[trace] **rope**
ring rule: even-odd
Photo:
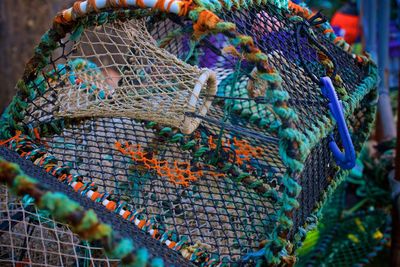
[[[296,47],[303,67],[309,76],[315,83],[320,84],[320,77],[316,77],[310,69],[304,58],[303,54],[301,50],[301,33],[305,33],[309,40],[321,51],[332,61],[333,65],[333,72],[331,77],[335,78],[337,74],[337,64],[336,60],[328,50],[319,43],[309,31],[310,26],[316,26],[326,22],[326,18],[324,17],[322,13],[318,12],[312,16],[307,16],[310,18],[307,20],[297,24],[296,31]]]
[[[111,226],[100,222],[93,210],[85,210],[77,203],[71,200],[66,196],[61,193],[53,192],[48,191],[43,185],[39,185],[36,180],[25,175],[17,165],[8,162],[0,158],[0,182],[7,184],[13,193],[19,196],[29,195],[33,198],[36,205],[41,209],[48,210],[54,217],[58,221],[69,224],[72,230],[83,239],[88,240],[92,242],[96,241],[101,243],[109,257],[121,259],[121,266],[131,266],[137,264],[142,264],[148,266],[164,266],[161,260],[156,258],[151,262],[148,261],[147,251],[144,249],[135,249],[132,241],[128,239],[123,239],[113,232]]]
[[[239,97],[233,97],[214,95],[204,95],[205,97],[217,99],[230,100],[254,101],[258,104],[272,104],[274,103],[270,100],[269,100],[264,97],[247,98]],[[294,105],[300,103],[310,105],[320,106],[326,103],[325,102],[324,100],[314,100],[296,99],[292,98],[287,101],[287,102]]]
[[[9,143],[10,142],[14,140],[15,140],[19,139],[22,133],[21,131],[16,131],[16,135],[6,140],[4,140],[0,142],[0,146],[2,146]]]
[[[239,133],[248,137],[262,141],[270,143],[278,143],[279,139],[278,138],[266,136],[239,126],[226,123],[220,121],[209,117],[204,117],[200,115],[193,113],[185,113],[185,115],[196,118],[200,118],[205,121],[212,124],[217,125],[224,128],[226,130],[227,130]]]

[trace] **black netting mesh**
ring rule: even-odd
[[[209,251],[231,261],[238,261],[244,254],[257,250],[260,244],[274,228],[277,222],[276,213],[280,208],[276,203],[276,198],[264,197],[260,195],[271,189],[281,193],[281,178],[286,170],[279,155],[279,141],[273,126],[278,120],[270,104],[258,104],[248,99],[247,87],[254,65],[244,60],[240,63],[231,56],[221,53],[221,49],[227,42],[226,36],[218,35],[209,36],[193,47],[193,54],[189,54],[191,47],[189,40],[191,23],[175,17],[155,17],[148,19],[148,29],[156,41],[163,42],[168,34],[177,29],[183,29],[179,35],[166,42],[165,49],[188,63],[210,68],[216,72],[218,81],[218,96],[200,126],[193,134],[177,137],[178,131],[165,126],[126,118],[99,118],[65,119],[65,127],[57,133],[50,131],[53,121],[62,119],[54,116],[57,106],[57,92],[69,82],[64,73],[72,72],[77,68],[72,61],[80,57],[97,65],[103,74],[116,72],[122,75],[129,65],[125,56],[131,52],[126,34],[118,30],[118,24],[109,23],[104,26],[88,27],[84,34],[85,41],[71,41],[67,38],[60,42],[60,47],[50,58],[51,63],[41,74],[44,78],[35,81],[38,93],[30,103],[22,123],[30,129],[41,127],[41,144],[57,159],[59,164],[68,166],[73,174],[80,174],[84,183],[94,183],[98,192],[108,192],[110,200],[122,200],[132,209],[139,210],[144,217],[155,222],[161,230],[174,232],[173,239],[179,240],[186,236],[191,244],[198,243]],[[310,129],[328,114],[327,102],[323,97],[318,86],[305,71],[296,48],[295,25],[282,10],[268,5],[219,14],[224,20],[234,22],[240,33],[252,36],[257,46],[269,56],[271,65],[277,68],[283,79],[283,87],[290,95],[290,105],[298,113],[300,121],[297,127],[304,132]],[[335,164],[329,151],[328,139],[324,139],[312,152],[298,181],[304,189],[300,197],[300,210],[296,212],[295,225],[301,226],[336,173]],[[213,172],[205,171],[201,178],[190,182],[187,187],[179,185],[149,169],[116,149],[116,141],[142,145],[142,149],[159,160],[187,162],[194,167],[202,164],[211,165]],[[315,31],[318,40],[336,58],[338,71],[347,93],[351,94],[366,74],[366,70],[356,64],[354,59],[326,39],[321,32]],[[228,151],[223,149],[217,153],[199,153],[202,147],[209,146],[210,137],[225,144],[236,140],[262,152],[228,168],[223,164],[233,159]],[[325,67],[317,60],[318,49],[304,37],[299,44],[305,61],[317,76],[325,75]],[[213,173],[233,173],[233,177],[241,173],[248,173],[263,184],[254,189],[229,177],[219,177]],[[223,99],[231,93],[238,99]],[[114,82],[118,84],[118,74]]]
[[[326,76],[326,69],[319,61],[317,56],[319,49],[304,37],[298,43],[296,39],[296,24],[290,20],[284,11],[277,9],[272,6],[267,5],[266,7],[254,7],[247,10],[243,10],[232,12],[227,12],[221,15],[225,20],[235,22],[239,32],[252,36],[257,46],[270,55],[270,64],[278,69],[283,78],[283,89],[289,93],[292,100],[291,107],[294,108],[299,115],[300,123],[298,126],[302,131],[310,130],[312,126],[322,119],[322,116],[328,116],[327,102],[321,93],[319,85],[313,82],[303,67],[297,48],[298,44],[304,61],[317,77]],[[367,69],[360,67],[350,55],[344,52],[338,47],[327,39],[322,32],[314,29],[314,32],[318,40],[331,54],[336,59],[337,65],[337,71],[343,80],[344,86],[346,90],[349,94],[353,93],[356,87],[367,73]]]
[[[315,203],[321,200],[323,193],[335,177],[337,168],[332,153],[328,150],[330,137],[326,137],[313,149],[305,163],[305,169],[298,178],[298,183],[302,186],[302,191],[298,198],[299,203],[302,208],[295,211],[294,218],[295,229],[303,225],[306,219],[312,212],[315,208]],[[371,96],[367,96],[362,102],[357,110],[349,117],[348,124],[352,133],[353,141],[356,146],[356,150],[360,152],[362,144],[366,141],[361,134],[365,125],[365,119],[364,114],[366,114]],[[336,129],[333,137],[337,140],[339,139],[337,131]],[[291,235],[296,234],[292,230]]]
[[[29,197],[19,198],[13,196],[5,186],[0,186],[0,238],[1,242],[0,249],[2,266],[14,266],[18,263],[35,266],[61,266],[65,265],[82,266],[92,265],[97,266],[114,266],[119,261],[107,257],[101,245],[94,242],[90,243],[81,239],[64,224],[58,222],[47,212],[36,208]],[[176,252],[169,249],[165,246],[160,246],[159,242],[136,227],[133,223],[123,220],[116,214],[111,213],[88,198],[84,198],[69,186],[60,182],[41,168],[28,161],[23,159],[14,151],[1,147],[0,152],[1,158],[19,165],[23,172],[34,178],[42,185],[52,191],[62,193],[78,203],[85,209],[93,209],[100,220],[111,225],[118,234],[133,241],[136,248],[147,248],[151,257],[162,257],[166,266],[194,266],[191,262],[184,259]]]
[[[368,186],[369,193],[375,190],[379,191],[378,186],[375,181],[370,180],[364,176],[358,181],[358,184],[352,184],[353,179],[350,174],[347,181],[343,182],[328,200],[321,210],[322,214],[322,218],[317,228],[309,232],[303,246],[298,251],[298,266],[365,266],[378,254],[389,241],[390,231],[390,217],[383,203],[387,203],[386,197],[370,194],[363,195],[356,192],[366,192],[360,188]],[[368,201],[364,200],[368,197]]]
[[[49,152],[62,162],[84,177],[84,182],[93,182],[97,184],[99,191],[113,192],[111,197],[120,198],[137,209],[141,210],[150,218],[155,218],[165,229],[173,230],[182,235],[187,235],[193,243],[199,240],[207,244],[214,244],[213,248],[224,256],[231,256],[237,259],[245,251],[249,251],[258,245],[259,240],[265,239],[265,229],[273,227],[271,217],[278,208],[274,203],[261,197],[253,190],[225,178],[216,178],[205,175],[198,181],[191,184],[188,188],[174,185],[164,177],[160,177],[151,172],[145,173],[138,171],[139,166],[132,163],[130,158],[122,155],[112,145],[118,140],[128,140],[133,143],[141,143],[143,147],[157,146],[158,157],[167,160],[178,160],[187,161],[193,159],[193,155],[181,149],[179,145],[166,144],[162,138],[157,137],[155,131],[147,129],[141,124],[128,119],[100,119],[74,125],[67,129],[61,134],[45,140],[49,145]],[[265,171],[265,181],[273,184],[273,180],[283,173],[284,168],[277,154],[277,144],[243,137],[243,140],[248,140],[264,149],[265,153],[256,164]],[[213,135],[218,134],[219,125],[203,124],[200,130]],[[224,133],[227,137],[241,134],[234,131]],[[218,118],[218,109],[213,113]]]

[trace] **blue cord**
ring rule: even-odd
[[[252,259],[259,258],[265,255],[265,248],[264,248],[260,250],[259,251],[247,253],[244,257],[243,255],[242,261],[245,262],[246,262]]]

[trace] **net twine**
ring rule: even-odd
[[[75,72],[64,72],[60,80],[67,80],[66,84],[57,88],[58,98],[57,102],[58,110],[56,116],[73,118],[86,117],[127,117],[136,119],[149,120],[166,125],[178,128],[185,134],[190,134],[201,124],[201,119],[184,116],[189,112],[198,112],[202,117],[206,115],[211,104],[212,97],[216,92],[216,78],[214,73],[207,69],[200,69],[185,63],[166,51],[157,47],[156,42],[146,29],[145,20],[132,20],[128,22],[113,25],[117,31],[122,31],[127,37],[123,44],[130,48],[130,54],[122,66],[113,58],[119,55],[112,55],[112,63],[106,69],[117,69],[120,77],[117,87],[111,85],[112,74],[106,70],[106,77],[101,71],[105,66],[98,67],[90,62],[72,62]],[[98,58],[101,52],[95,50],[95,54],[91,57]],[[79,50],[80,41],[74,47]],[[208,97],[201,97],[202,93]],[[111,45],[118,47],[117,43]]]
[[[41,209],[47,210],[55,219],[70,225],[72,231],[79,235],[82,239],[90,241],[97,241],[101,243],[108,255],[112,258],[120,259],[122,266],[133,266],[137,265],[144,266],[163,266],[163,262],[154,258],[152,262],[148,261],[148,253],[146,249],[139,249],[135,248],[132,240],[122,238],[112,230],[111,226],[100,222],[96,214],[93,210],[84,210],[83,207],[62,193],[49,191],[45,186],[39,184],[37,180],[28,176],[20,169],[18,165],[11,163],[0,158],[0,182],[6,184],[14,194],[21,196],[27,196],[31,197],[30,202],[33,202]]]

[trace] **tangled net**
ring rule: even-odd
[[[23,78],[18,84],[19,92],[3,116],[1,122],[2,144],[13,150],[80,194],[82,201],[93,200],[98,206],[119,215],[119,221],[128,222],[186,262],[206,266],[227,265],[236,263],[265,261],[269,264],[294,264],[294,251],[304,239],[306,230],[316,223],[314,214],[325,198],[325,193],[333,190],[346,174],[337,165],[330,149],[331,138],[338,140],[342,132],[329,112],[329,100],[322,94],[318,78],[330,77],[342,102],[355,150],[359,151],[368,134],[375,110],[376,67],[368,58],[352,54],[347,44],[337,36],[320,15],[287,1],[271,1],[251,3],[171,1],[154,3],[127,1],[82,1],[56,16],[53,28],[46,33],[27,66]],[[172,258],[165,253],[164,260]]]

